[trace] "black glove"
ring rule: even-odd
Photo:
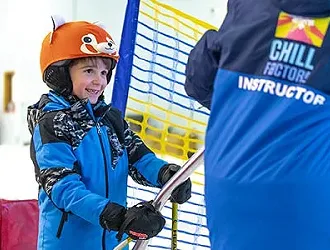
[[[136,240],[146,240],[151,238],[157,235],[163,228],[165,224],[165,220],[161,213],[154,208],[151,202],[142,202],[128,209],[125,215],[125,220],[120,228],[116,238],[120,241],[124,233],[128,234],[131,239]]]
[[[100,216],[100,225],[104,228],[110,231],[112,230],[117,231],[119,231],[120,227],[123,223],[125,219],[126,208],[116,203],[110,202],[105,206],[105,207]]]
[[[177,187],[174,190],[171,195],[170,200],[171,202],[175,202],[179,204],[182,204],[189,200],[191,196],[191,186],[192,186],[190,178],[189,178]],[[164,186],[166,182],[170,180],[173,175],[180,170],[181,166],[174,164],[167,164],[161,168],[159,172],[158,177],[159,183],[163,186]]]

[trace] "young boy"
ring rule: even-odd
[[[48,94],[44,94],[38,102],[28,108],[28,118],[29,128],[32,135],[31,146],[31,158],[35,166],[36,179],[40,186],[39,199],[40,216],[39,223],[38,249],[71,249],[104,249],[114,249],[124,232],[134,239],[148,239],[158,234],[166,223],[161,214],[148,202],[143,203],[126,210],[127,186],[128,174],[137,182],[147,186],[162,187],[179,169],[178,165],[168,163],[156,157],[137,135],[132,132],[118,110],[103,102],[103,93],[111,77],[112,72],[119,58],[116,47],[111,37],[102,27],[86,22],[72,22],[66,23],[53,19],[55,29],[43,39],[40,57],[40,63],[43,80],[51,89]],[[188,179],[173,191],[171,200],[180,203],[187,201],[191,194],[191,183]]]
[[[210,30],[205,33],[190,54],[186,70],[186,79],[185,88],[188,94],[211,110],[206,136],[205,155],[205,191],[207,222],[210,233],[211,248],[219,250],[321,250],[330,249],[330,200],[329,196],[330,182],[330,52],[330,0],[228,0],[228,13],[219,31]]]

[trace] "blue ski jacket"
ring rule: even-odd
[[[28,119],[29,129],[32,134],[31,147],[31,158],[35,166],[36,178],[40,186],[39,197],[39,208],[40,208],[38,250],[70,250],[74,249],[85,250],[97,249],[108,250],[112,249],[119,243],[115,237],[117,232],[107,231],[99,225],[99,216],[108,202],[115,202],[126,207],[127,191],[127,179],[129,175],[140,184],[156,187],[162,186],[158,183],[158,172],[167,162],[157,158],[128,126],[119,111],[101,101],[93,107],[88,100],[81,100],[72,103],[51,91],[42,96],[39,102],[28,107]]]
[[[229,0],[227,15],[219,30],[210,30],[205,33],[190,53],[187,66],[185,87],[187,94],[209,109],[210,115],[206,134],[205,169],[205,190],[207,222],[210,233],[211,248],[221,250],[330,250],[330,103],[330,0]]]

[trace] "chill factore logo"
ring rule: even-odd
[[[272,40],[269,55],[269,60],[266,64],[263,73],[264,75],[273,76],[277,78],[301,84],[305,84],[314,68],[314,58],[316,50],[321,47],[326,33],[328,29],[330,18],[307,18],[290,15],[284,12],[281,12],[278,19],[274,39]]]
[[[323,40],[328,28],[330,17],[324,18],[307,18],[291,15],[281,11],[278,21],[276,30],[275,37],[298,41],[318,47],[322,47]]]

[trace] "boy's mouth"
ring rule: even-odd
[[[86,89],[87,92],[92,94],[96,94],[95,95],[99,93],[100,91],[100,90]]]

